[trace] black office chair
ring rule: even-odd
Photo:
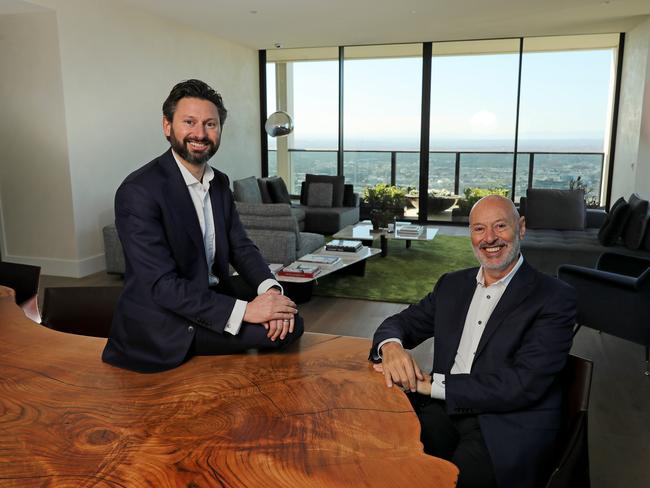
[[[15,301],[23,310],[28,318],[38,323],[41,321],[37,298],[41,268],[37,266],[4,262],[0,262],[0,285],[6,286],[15,290]]]
[[[43,314],[42,324],[52,329],[74,334],[98,337],[108,337],[111,325],[114,310],[123,288],[115,286],[103,286],[101,287],[53,287],[44,289]]]
[[[558,269],[558,277],[573,286],[577,290],[578,308],[577,325],[589,327],[644,346],[646,367],[645,375],[650,375],[650,259],[630,256],[605,251],[600,257],[595,269],[571,265],[561,265]]]
[[[588,411],[593,365],[591,361],[576,356],[570,355],[561,377],[563,393],[563,428],[556,449],[558,455],[548,482],[546,488],[590,488],[588,445]]]

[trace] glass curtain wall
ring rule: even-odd
[[[422,64],[422,44],[417,44],[348,47],[344,49],[344,173],[347,183],[353,184],[356,192],[362,192],[363,188],[379,183],[396,184],[406,187],[417,188],[419,179],[419,160]]]
[[[458,208],[453,208],[459,196],[464,196],[479,189],[497,189],[509,195],[512,184],[513,161],[515,145],[517,105],[517,87],[519,63],[519,39],[433,43],[432,50],[429,174],[428,181],[428,218],[436,220],[452,220],[452,215],[465,214],[467,209],[462,205]]]
[[[522,61],[520,118],[519,133],[519,150],[526,161],[518,167],[517,186],[522,192],[526,187],[566,189],[573,187],[584,187],[588,205],[597,206],[602,202],[605,189],[604,162],[608,160],[617,56],[619,35],[609,35],[542,37],[524,39]]]
[[[267,111],[269,115],[277,110],[287,111],[293,119],[294,131],[289,136],[281,138],[268,137],[268,147],[269,175],[278,175],[284,178],[288,188],[292,194],[298,194],[306,173],[335,175],[337,171],[338,127],[338,48],[319,48],[315,49],[288,49],[267,51]]]
[[[588,35],[432,43],[429,165],[427,178],[420,174],[420,145],[422,90],[422,44],[343,47],[343,140],[339,141],[339,48],[267,50],[267,113],[282,109],[293,117],[295,130],[288,138],[269,139],[269,173],[284,177],[292,194],[298,194],[306,173],[336,174],[339,144],[343,151],[343,175],[358,191],[381,182],[407,188],[413,197],[405,216],[420,219],[418,192],[427,192],[427,218],[434,221],[464,220],[472,201],[464,196],[479,196],[488,190],[501,192],[518,201],[528,188],[585,188],[587,204],[603,206],[607,180],[619,34]]]

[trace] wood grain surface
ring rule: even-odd
[[[54,331],[31,322],[9,297],[0,299],[0,486],[105,487],[214,487],[312,487],[365,486],[454,487],[458,471],[451,463],[423,454],[419,438],[419,425],[406,396],[397,389],[387,389],[365,359],[370,343],[365,339],[306,333],[299,343],[282,353],[256,354],[194,358],[175,370],[154,374],[141,374],[118,369],[100,362],[105,339],[71,335]]]

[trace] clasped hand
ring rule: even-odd
[[[382,363],[374,365],[375,370],[383,373],[387,387],[392,387],[394,383],[399,385],[405,389],[427,395],[431,395],[431,377],[423,373],[415,361],[408,352],[406,352],[400,344],[396,342],[388,342],[382,346],[381,350],[382,358]]]
[[[262,325],[267,331],[267,336],[274,342],[277,338],[284,339],[288,333],[293,332],[295,322],[294,318],[297,311],[296,304],[286,296],[280,294],[277,289],[271,288],[248,303],[246,309],[243,320],[247,322]]]

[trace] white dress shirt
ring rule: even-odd
[[[202,181],[197,180],[185,166],[180,162],[177,154],[172,149],[172,153],[187,187],[196,212],[202,234],[208,271],[208,286],[215,286],[219,281],[212,271],[215,255],[215,229],[210,194],[209,195],[210,183],[214,178],[214,171],[209,165],[205,165]],[[235,336],[240,330],[248,302],[237,299],[224,330]],[[282,286],[275,280],[266,278],[258,287],[257,291],[258,295],[262,294],[272,287],[277,287],[283,292]]]
[[[520,254],[518,261],[510,272],[506,276],[486,287],[482,265],[478,270],[476,278],[477,285],[469,307],[455,359],[450,374],[470,374],[475,354],[487,323],[513,277],[523,263],[523,258]],[[436,399],[445,400],[445,374],[434,373],[432,382],[431,397]],[[396,338],[392,338],[382,341],[378,347],[378,351],[386,342],[402,342]]]

